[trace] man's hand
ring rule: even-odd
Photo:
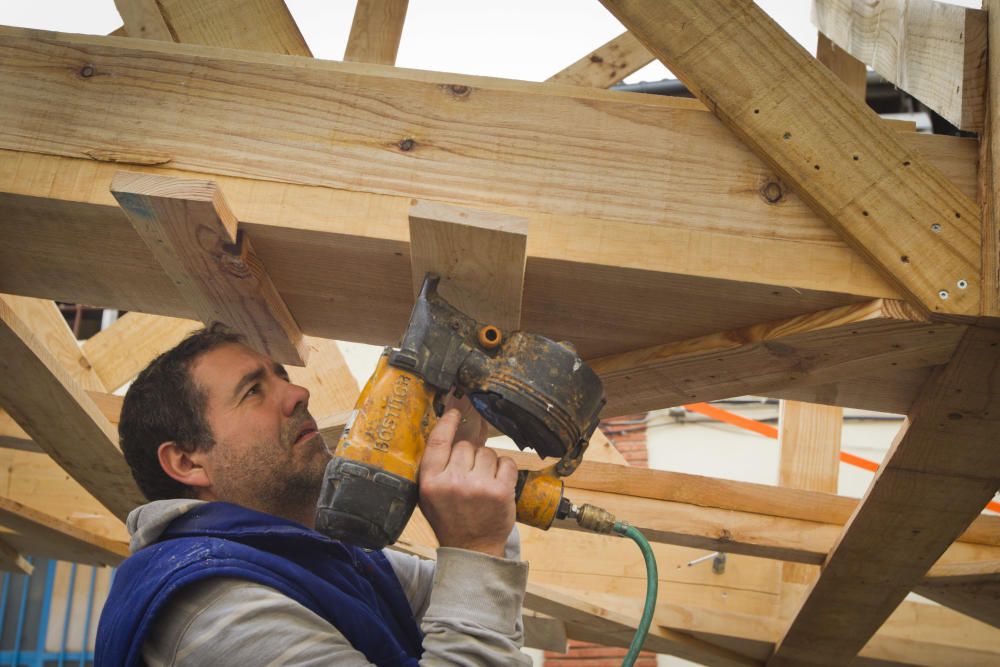
[[[517,476],[516,464],[509,457],[499,457],[485,446],[487,428],[485,422],[466,401],[464,405],[447,409],[430,434],[421,464],[419,479],[421,509],[442,546],[461,548],[503,557],[505,544],[515,520],[515,506],[514,493]],[[466,408],[464,422],[463,417],[462,407]]]

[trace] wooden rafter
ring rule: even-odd
[[[626,31],[577,61],[547,79],[548,82],[604,88],[608,88],[619,83],[629,76],[654,60],[654,56],[630,32]]]
[[[123,518],[130,510],[142,502],[142,497],[135,486],[128,468],[116,444],[117,438],[113,428],[92,400],[66,372],[28,328],[4,302],[0,301],[0,398],[0,404],[44,451],[53,457],[63,468],[119,518]]]
[[[727,127],[780,172],[812,208],[915,303],[930,312],[975,318],[981,314],[981,234],[979,206],[881,124],[873,112],[853,98],[837,77],[814,59],[757,6],[749,2],[678,0],[663,2],[641,0],[602,0],[604,5],[699,97]]]
[[[279,362],[304,365],[309,356],[303,335],[247,237],[238,231],[238,222],[215,182],[119,171],[111,183],[111,190],[138,234],[192,309],[205,324],[221,322],[244,334],[249,345]]]
[[[1000,451],[994,445],[1000,422],[1000,393],[996,392],[1000,376],[1000,331],[969,327],[950,363],[932,375],[909,413],[909,417],[865,497],[848,524],[769,664],[843,664],[855,655],[949,545],[978,514],[1000,486]]]
[[[986,81],[987,15],[984,11],[933,0],[884,0],[874,3],[846,0],[813,0],[813,21],[817,28],[840,47],[872,68],[889,81],[911,94],[961,130],[982,131]]]
[[[881,374],[891,378],[896,372],[945,363],[965,330],[963,326],[931,323],[904,302],[881,300],[791,318],[675,343],[669,343],[593,360],[591,365],[604,381],[609,402],[603,414],[617,415],[748,394],[767,395],[778,389],[790,395],[798,388]],[[917,388],[902,383],[879,404],[855,404],[849,391],[830,393],[825,402],[892,412],[909,405]]]
[[[344,61],[391,65],[395,63],[407,11],[408,0],[358,0],[344,56]]]

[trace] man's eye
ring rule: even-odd
[[[255,384],[249,388],[243,397],[246,398],[260,393],[260,389],[261,389],[259,384]]]

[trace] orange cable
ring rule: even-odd
[[[779,435],[776,428],[758,421],[741,416],[724,409],[702,402],[703,403],[688,404],[681,407],[699,413],[725,423],[745,429],[773,439],[778,439]],[[840,452],[839,457],[842,462],[876,473],[880,465],[875,462],[846,452]],[[990,501],[985,508],[1000,513],[1000,502]]]

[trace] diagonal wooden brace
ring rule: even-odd
[[[245,235],[238,231],[238,221],[226,203],[217,185],[211,181],[174,178],[141,173],[119,172],[112,181],[111,191],[134,227],[200,320],[207,324],[218,321],[245,335],[250,346],[282,363],[305,365],[308,355],[308,347],[298,326]]]

